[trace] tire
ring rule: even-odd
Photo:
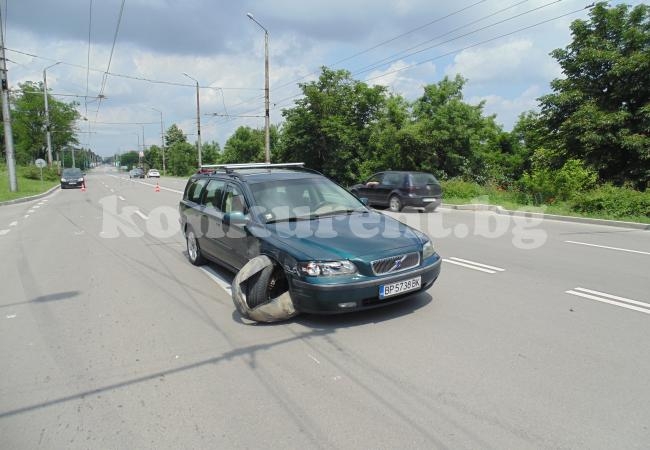
[[[190,227],[186,232],[186,245],[187,247],[188,259],[192,265],[199,266],[205,264],[206,262],[205,258],[201,255],[201,251],[197,240],[193,230]]]
[[[248,291],[246,297],[246,302],[251,309],[267,303],[287,290],[288,286],[283,269],[276,265],[268,266],[248,279]]]
[[[398,212],[402,210],[403,209],[403,205],[401,200],[400,199],[397,195],[392,195],[389,200],[389,210],[393,212]]]

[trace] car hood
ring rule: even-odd
[[[399,254],[409,251],[419,251],[423,242],[427,239],[425,235],[392,218],[373,211],[323,217],[315,219],[292,222],[279,222],[263,226],[268,239],[275,246],[283,249],[298,260],[370,260]]]

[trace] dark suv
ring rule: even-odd
[[[422,208],[426,211],[433,211],[441,204],[442,196],[442,189],[437,179],[431,174],[422,172],[402,171],[385,171],[374,175],[364,183],[350,187],[351,192],[360,198],[368,198],[368,204],[386,207],[395,212],[401,211],[406,206]]]
[[[263,254],[269,266],[248,281],[246,307],[255,308],[288,291],[292,307],[298,312],[336,313],[385,305],[403,299],[406,295],[429,288],[438,277],[441,261],[430,240],[425,234],[387,216],[371,210],[346,190],[321,174],[295,164],[248,164],[213,166],[190,177],[179,205],[181,228],[186,238],[188,259],[192,264],[201,265],[208,259],[236,272],[245,272],[249,262]]]

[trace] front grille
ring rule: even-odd
[[[374,274],[377,275],[397,273],[418,266],[420,263],[420,255],[417,251],[412,253],[404,254],[372,261],[371,265]]]

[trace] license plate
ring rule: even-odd
[[[75,182],[68,182],[69,185],[74,185],[77,183]]]
[[[423,201],[426,202],[433,202],[437,200],[434,198],[424,198]]]
[[[379,296],[381,299],[393,296],[420,289],[421,285],[421,277],[419,276],[414,278],[393,283],[379,286]]]

